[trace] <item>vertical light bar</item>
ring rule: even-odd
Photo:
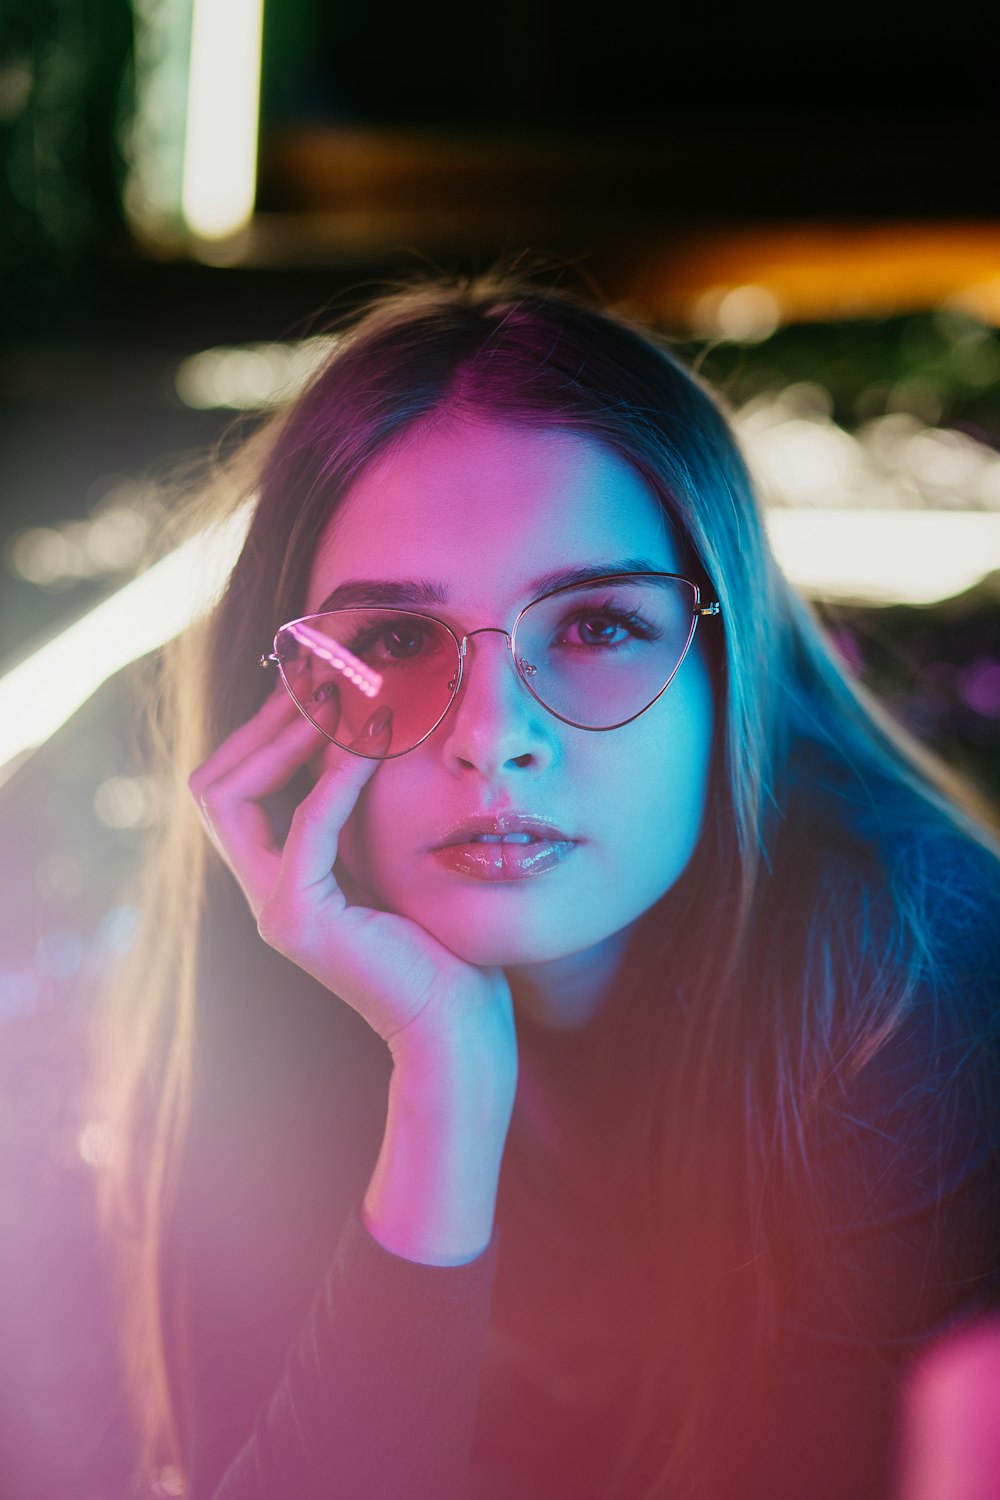
[[[184,221],[192,233],[207,239],[221,239],[241,228],[252,216],[255,194],[263,13],[263,0],[194,0],[181,204]]]

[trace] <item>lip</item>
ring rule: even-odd
[[[490,813],[471,815],[452,827],[431,847],[435,851],[458,845],[470,846],[476,835],[484,834],[496,837],[516,833],[527,833],[533,835],[543,842],[555,844],[576,842],[572,837],[551,820],[543,816],[505,809]]]
[[[452,872],[485,882],[515,882],[557,868],[573,851],[579,842],[570,837],[550,819],[537,815],[503,810],[492,814],[474,815],[455,826],[431,852],[436,861]],[[489,834],[497,837],[513,833],[529,833],[537,840],[528,844],[473,842],[475,834]]]

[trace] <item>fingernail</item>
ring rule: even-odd
[[[365,733],[370,738],[374,738],[388,729],[392,721],[392,713],[391,708],[384,706],[373,714],[366,727]]]

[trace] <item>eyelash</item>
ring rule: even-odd
[[[620,625],[629,629],[635,638],[647,641],[657,640],[660,636],[661,632],[637,610],[624,610],[610,603],[600,607],[584,606],[565,621],[560,629],[565,629],[584,620],[596,618],[604,618],[616,625]]]
[[[652,641],[660,638],[661,632],[637,610],[624,610],[609,602],[602,606],[583,606],[560,624],[560,631],[565,631],[577,624],[588,619],[601,618],[629,630],[634,639]],[[385,627],[381,625],[367,631],[361,632],[347,644],[350,652],[361,657],[385,635]],[[605,643],[603,649],[613,650],[624,643]],[[601,643],[595,643],[590,649],[597,650],[602,649]],[[589,649],[581,645],[580,649]]]

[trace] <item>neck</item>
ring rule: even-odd
[[[517,1014],[542,1030],[554,1033],[580,1032],[605,1009],[621,967],[628,941],[629,929],[623,929],[592,949],[543,963],[508,969],[507,973]]]

